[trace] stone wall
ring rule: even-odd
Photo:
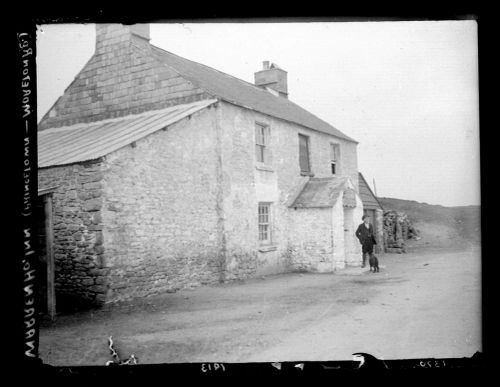
[[[247,277],[256,273],[258,261],[258,225],[257,221],[258,203],[256,195],[254,180],[254,129],[246,121],[242,109],[222,102],[217,109],[220,161],[220,169],[222,185],[220,195],[223,214],[225,250],[226,279],[234,279]]]
[[[290,263],[293,269],[323,272],[330,272],[350,266],[359,266],[361,262],[361,247],[355,236],[357,225],[356,219],[361,218],[363,212],[361,199],[356,195],[356,207],[344,207],[341,195],[333,207],[317,208],[299,208],[290,210],[290,225],[289,254]]]
[[[332,208],[328,207],[326,208],[302,208],[292,209],[290,229],[291,230],[288,249],[291,266],[295,270],[330,272],[334,271],[333,255],[333,247],[334,243],[332,225]]]
[[[362,248],[355,234],[357,228],[361,222],[361,219],[363,215],[363,203],[358,195],[356,198],[356,207],[349,209],[344,207],[344,226],[345,238],[344,242],[345,246],[345,263],[349,266],[360,266],[362,262]],[[348,215],[349,219],[345,219]]]
[[[338,176],[349,176],[354,183],[357,191],[358,183],[356,144],[336,137],[312,130],[224,102],[220,104],[219,119],[221,135],[221,149],[223,180],[224,225],[227,253],[227,266],[236,278],[253,274],[289,271],[290,265],[289,241],[293,232],[294,219],[291,219],[291,211],[288,207],[290,197],[304,181],[304,176],[300,176],[298,134],[303,133],[310,137],[310,150],[312,170],[316,177],[331,177],[330,160],[330,142],[340,144],[341,166]],[[271,251],[259,251],[257,210],[259,202],[272,202],[272,215],[273,219],[272,242],[277,250]],[[261,165],[256,162],[255,151],[255,122],[268,125],[270,129],[269,148],[269,164]]]
[[[344,219],[345,213],[343,205],[343,201],[341,196],[334,205],[332,209],[332,218],[331,220],[332,224],[333,242],[334,240],[333,252],[334,270],[345,268],[346,264],[346,255],[345,236],[344,227],[345,229]]]
[[[138,141],[135,146],[129,146],[107,156],[103,163],[104,173],[103,187],[104,191],[103,218],[106,266],[110,271],[108,301],[114,301],[172,291],[182,288],[217,282],[224,278],[224,243],[218,204],[218,162],[216,140],[215,112],[213,108],[201,111],[167,128]]]
[[[102,215],[102,181],[103,177],[102,164],[98,162],[88,162],[80,164],[39,169],[38,174],[38,181],[39,189],[54,188],[53,197],[53,212],[54,246],[56,303],[58,310],[82,307],[103,303],[105,299],[108,269],[103,268],[102,261],[103,254]]]

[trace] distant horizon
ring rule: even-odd
[[[404,199],[392,197],[382,196],[378,196],[375,198],[379,199],[396,200],[408,202],[415,202],[415,203],[427,205],[432,206],[438,206],[448,208],[452,208],[471,207],[481,207],[481,204],[458,205],[456,206],[448,206],[439,204],[424,202],[422,202],[410,199]]]
[[[253,84],[253,73],[261,69],[263,60],[270,60],[288,72],[288,89],[291,100],[358,141],[358,168],[373,191],[376,182],[378,196],[448,207],[480,206],[478,73],[477,62],[477,22],[472,20],[456,21],[260,23],[179,23],[151,24],[151,44],[183,57],[211,67]],[[39,120],[44,115],[91,57],[95,47],[95,24],[57,24],[39,26],[37,37],[37,76]]]

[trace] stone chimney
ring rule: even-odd
[[[148,24],[136,24],[129,26],[132,35],[146,40],[148,43],[150,40],[150,25]]]
[[[267,90],[275,94],[288,99],[287,78],[287,72],[282,69],[277,65],[268,61],[263,61],[263,69],[259,71],[254,74],[255,80],[255,85]]]
[[[96,24],[96,35],[95,52],[64,93],[44,116],[38,126],[38,130],[92,122],[160,109],[170,106],[190,103],[198,100],[212,98],[206,92],[180,76],[177,72],[163,65],[151,54],[150,33],[148,24],[123,25],[119,24]]]
[[[112,24],[96,24],[96,53],[100,54],[116,50],[118,48],[126,46],[133,40],[137,42],[149,43],[150,39],[150,28],[149,24],[136,24],[132,25]]]

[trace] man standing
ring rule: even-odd
[[[373,246],[376,242],[375,238],[372,224],[369,223],[370,218],[367,214],[362,217],[363,223],[359,225],[355,234],[358,239],[362,245],[363,261],[361,267],[365,267],[366,263],[366,256],[368,253],[371,258],[373,255]]]

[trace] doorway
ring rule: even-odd
[[[356,229],[354,219],[354,208],[345,206],[343,210],[344,216],[344,245],[345,257],[347,262],[353,262],[358,254],[356,254],[356,246],[355,233]]]
[[[39,191],[38,195],[36,208],[37,222],[38,248],[38,283],[39,309],[40,313],[50,316],[51,321],[55,319],[56,313],[55,280],[54,252],[53,251],[53,223],[52,200],[52,192],[47,192]]]

